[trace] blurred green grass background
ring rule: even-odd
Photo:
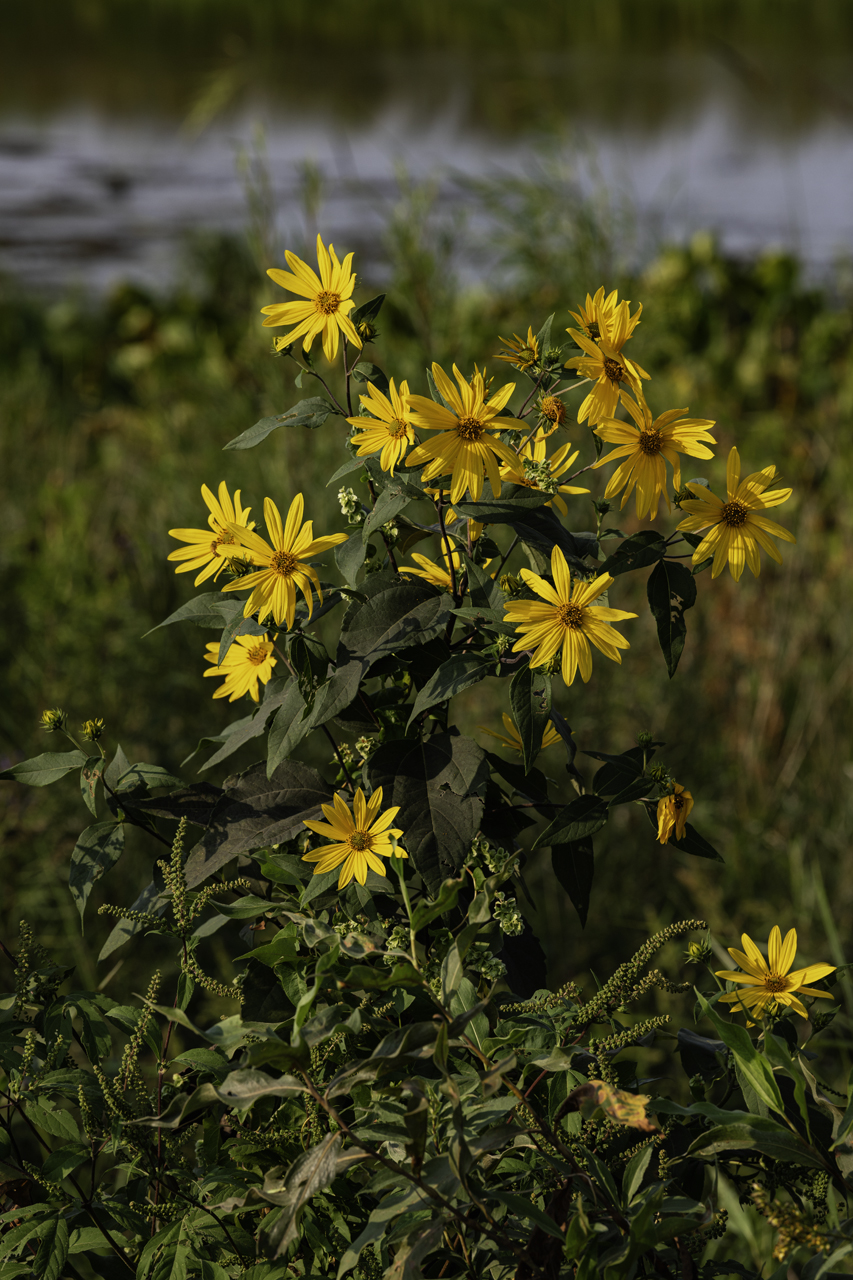
[[[736,442],[749,471],[774,461],[795,496],[778,514],[799,539],[756,580],[701,577],[681,669],[668,681],[639,575],[619,584],[619,605],[638,612],[622,668],[597,660],[592,681],[560,695],[581,748],[621,751],[647,728],[668,744],[662,757],[696,797],[695,824],[722,850],[725,866],[691,860],[658,845],[642,812],[623,808],[598,842],[597,881],[588,927],[581,931],[568,901],[547,891],[548,873],[530,872],[555,979],[611,968],[649,931],[678,917],[703,915],[723,941],[796,924],[804,957],[842,963],[853,903],[851,816],[853,673],[850,507],[853,409],[853,287],[844,263],[825,289],[806,283],[792,257],[773,253],[746,263],[727,257],[706,233],[682,247],[656,246],[637,269],[631,210],[611,192],[582,197],[555,157],[544,157],[527,176],[471,184],[471,208],[488,214],[496,269],[479,285],[455,273],[466,244],[464,225],[446,217],[432,188],[400,177],[398,198],[387,211],[384,245],[389,279],[360,281],[359,301],[381,288],[389,294],[373,359],[421,391],[427,362],[494,363],[499,334],[523,333],[555,310],[558,328],[570,323],[567,309],[603,282],[645,306],[633,349],[654,378],[648,394],[655,411],[683,405],[718,422],[718,460],[701,468],[720,492],[728,448]],[[242,713],[211,700],[202,655],[211,633],[178,626],[144,635],[193,593],[191,579],[168,566],[169,528],[204,523],[199,487],[226,479],[258,511],[267,492],[281,504],[302,488],[318,530],[343,527],[334,491],[323,486],[341,458],[341,420],[312,433],[279,432],[255,452],[222,454],[222,445],[263,415],[282,411],[301,397],[286,363],[273,358],[257,309],[277,292],[264,275],[277,236],[258,164],[248,169],[249,227],[245,240],[210,237],[189,244],[183,279],[166,297],[126,285],[99,301],[71,294],[41,300],[0,285],[0,451],[5,535],[0,543],[4,693],[0,706],[0,754],[9,762],[56,746],[36,728],[43,708],[63,704],[74,724],[98,714],[108,721],[108,744],[175,769],[200,740]],[[210,110],[242,84],[293,95],[316,93],[316,62],[295,55],[311,41],[331,69],[322,91],[331,110],[379,111],[387,86],[376,50],[467,48],[480,68],[471,87],[474,116],[508,130],[547,127],[558,90],[612,114],[626,105],[608,80],[559,82],[533,55],[550,41],[562,48],[573,34],[566,7],[553,1],[523,15],[505,5],[335,5],[333,20],[316,6],[152,1],[144,6],[90,2],[61,7],[12,6],[0,57],[0,101],[5,109],[36,101],[45,111],[69,94],[62,67],[88,76],[105,107],[173,111],[193,94]],[[85,942],[66,885],[69,853],[87,818],[72,781],[45,790],[0,786],[3,869],[2,937],[11,937],[24,914],[49,948],[75,957],[83,986],[99,982],[92,959],[109,927],[89,909]],[[726,35],[734,7],[719,0],[654,0],[642,5],[604,0],[592,9],[578,49],[614,50],[615,66],[652,74],[636,54],[668,56]],[[737,7],[741,40],[770,49],[778,68],[797,67],[795,101],[807,116],[814,99],[802,69],[811,45],[850,47],[850,7],[815,2],[804,25],[801,4],[757,1]],[[135,839],[104,892],[128,902],[150,878],[153,850]],[[490,684],[457,700],[461,726],[499,725],[501,691]],[[590,528],[592,509],[583,497],[570,508],[570,527]],[[39,72],[26,77],[18,50],[40,44]],[[346,59],[373,67],[368,89],[351,81]],[[306,225],[323,214],[306,185]],[[212,778],[252,762],[248,747]],[[563,770],[556,750],[541,761],[555,779]],[[570,437],[591,456],[588,430],[576,427]],[[519,75],[508,78],[494,57],[514,59]],[[647,93],[650,126],[663,99]],[[604,492],[608,470],[590,482],[595,496]],[[307,236],[288,245],[310,258]],[[324,766],[324,745],[306,751]]]

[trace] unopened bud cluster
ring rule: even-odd
[[[365,516],[362,506],[354,490],[349,487],[342,487],[338,492],[338,500],[342,514],[346,516],[349,524],[357,526],[364,522]]]
[[[531,486],[547,493],[556,493],[558,488],[557,480],[552,476],[550,463],[547,459],[538,461],[525,457],[523,464],[525,478]]]
[[[502,932],[508,935],[513,936],[521,934],[524,929],[524,920],[516,901],[512,898],[508,899],[503,891],[496,893],[493,910],[495,918]]]

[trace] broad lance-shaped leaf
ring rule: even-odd
[[[338,659],[339,667],[354,658],[367,658],[372,663],[382,657],[407,647],[423,644],[444,632],[452,605],[452,597],[421,580],[407,578],[392,572],[380,572],[370,577],[359,589],[366,599],[354,602],[349,606],[343,618]]]
[[[594,875],[594,851],[592,838],[588,836],[576,841],[551,845],[552,865],[556,878],[568,895],[578,915],[582,927],[585,927]]]
[[[697,991],[697,999],[704,1014],[711,1020],[720,1038],[732,1052],[737,1067],[764,1105],[784,1116],[785,1110],[779,1087],[768,1058],[757,1051],[744,1027],[721,1018],[714,1007]]]
[[[69,888],[82,920],[88,898],[96,881],[115,865],[124,851],[125,835],[123,824],[107,821],[94,824],[85,829],[79,838],[72,853],[69,872]]]
[[[667,546],[660,533],[654,530],[642,530],[623,541],[617,549],[601,564],[596,566],[598,574],[608,573],[613,577],[657,562],[666,554]]]
[[[366,548],[365,542],[362,538],[350,536],[347,541],[338,545],[334,550],[335,564],[350,588],[355,588],[359,572],[365,560]]]
[[[262,419],[225,445],[225,450],[242,450],[252,448],[260,443],[270,434],[281,427],[295,427],[300,426],[312,429],[322,426],[329,416],[335,415],[337,411],[330,402],[321,397],[311,397],[301,401],[295,406],[283,414]]]
[[[404,509],[412,500],[402,484],[392,481],[379,493],[374,507],[367,517],[362,528],[362,541],[366,543],[372,533],[377,532],[382,525],[390,521]]]
[[[697,592],[695,579],[687,567],[677,562],[663,559],[658,562],[649,577],[647,584],[647,593],[650,609],[655,619],[660,646],[665,659],[670,678],[674,675],[685,643],[687,629],[684,614],[696,602]]]
[[[598,555],[598,541],[588,534],[573,534],[566,530],[552,509],[543,505],[552,499],[549,494],[518,486],[503,488],[500,500],[489,499],[478,502],[462,502],[453,505],[457,514],[485,524],[496,523],[509,524],[524,542],[540,548],[550,554],[554,546],[559,546],[572,570],[586,573],[590,569],[583,557]]]
[[[679,840],[675,839],[674,828],[667,843],[673,847],[688,854],[720,862],[725,861],[719,853],[690,823],[686,823],[684,836]],[[657,831],[657,805],[650,800],[645,806],[651,824]]]
[[[477,653],[457,653],[442,664],[419,692],[412,710],[407,727],[423,712],[434,706],[447,701],[459,692],[480,682],[493,671],[495,663],[493,659]]]
[[[529,772],[541,750],[544,732],[549,722],[551,706],[551,679],[543,670],[524,665],[513,678],[510,687],[510,702],[513,718],[520,734],[525,772]]]
[[[533,848],[577,841],[594,834],[607,822],[608,808],[606,800],[594,795],[587,794],[578,797],[563,808],[544,831],[538,837]]]
[[[46,786],[60,779],[72,771],[83,768],[87,763],[87,756],[80,749],[68,752],[49,752],[19,763],[0,772],[0,780],[12,780],[32,786]]]
[[[268,1176],[264,1188],[265,1197],[280,1205],[281,1209],[271,1226],[263,1229],[259,1237],[260,1246],[268,1257],[275,1259],[283,1253],[297,1234],[299,1217],[313,1194],[330,1186],[337,1172],[338,1159],[343,1140],[340,1134],[330,1134],[316,1146],[301,1155],[288,1170],[282,1182],[277,1185]]]
[[[224,595],[220,592],[207,592],[199,595],[186,602],[164,620],[145,634],[146,636],[163,627],[182,621],[192,622],[196,626],[220,630],[224,626],[231,624],[235,618],[242,617],[243,601],[239,601]]]

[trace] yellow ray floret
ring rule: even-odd
[[[214,691],[213,698],[228,697],[231,702],[248,693],[255,702],[259,702],[259,683],[266,684],[270,679],[277,660],[273,655],[274,646],[265,633],[263,636],[239,636],[230,646],[223,660],[219,663],[219,644],[211,643],[206,646],[205,660],[213,666],[203,673],[205,677],[225,677],[223,684]]]
[[[613,622],[634,618],[636,614],[594,604],[597,598],[607,590],[614,580],[609,574],[600,575],[593,582],[573,582],[561,549],[554,547],[551,559],[553,586],[541,577],[524,568],[519,571],[525,583],[542,601],[510,600],[504,606],[507,620],[513,624],[522,637],[513,647],[514,652],[534,650],[530,659],[530,667],[546,666],[562,651],[562,675],[566,684],[571,684],[578,669],[585,683],[592,674],[591,643],[612,660],[621,663],[619,650],[630,647],[628,641],[611,626]]]
[[[601,285],[593,297],[587,292],[585,303],[578,306],[578,310],[569,312],[581,330],[593,340],[599,339],[602,321],[605,325],[611,323],[618,304],[618,291],[614,290],[605,297],[605,288]],[[642,310],[641,305],[632,319],[631,332],[639,321]]]
[[[533,368],[538,363],[540,354],[538,340],[529,325],[526,340],[515,333],[510,341],[499,336],[499,340],[508,349],[498,354],[496,358],[506,362],[523,371]]]
[[[440,589],[453,592],[454,588],[454,581],[450,572],[451,563],[457,584],[458,584],[462,566],[461,555],[459,549],[454,547],[451,551],[451,557],[449,563],[446,548],[441,551],[442,565],[438,564],[422,554],[413,552],[412,557],[417,563],[419,567],[415,568],[407,566],[400,567],[400,574],[410,576],[419,576]]]
[[[381,857],[408,858],[407,852],[396,842],[404,833],[391,825],[399,810],[398,805],[381,812],[383,789],[379,786],[367,801],[360,787],[356,790],[351,811],[342,793],[336,794],[332,805],[321,805],[326,822],[305,821],[305,826],[334,843],[304,855],[302,860],[316,864],[313,874],[318,875],[341,866],[338,887],[343,888],[354,878],[361,884],[365,884],[368,868],[384,877],[385,869]]]
[[[578,456],[578,452],[571,453],[571,443],[564,443],[547,459],[547,442],[550,432],[543,432],[524,444],[519,455],[514,455],[512,463],[502,463],[500,469],[501,481],[553,493],[553,497],[544,505],[554,507],[565,517],[569,511],[561,494],[577,495],[590,492],[586,488],[558,483],[561,477],[570,470]]]
[[[361,403],[371,416],[347,418],[348,423],[360,429],[351,438],[359,457],[380,453],[380,467],[393,475],[395,467],[401,463],[409,447],[415,443],[415,434],[409,419],[408,401],[409,397],[408,382],[402,381],[398,392],[392,377],[389,384],[389,398],[370,383],[366,394],[359,397]]]
[[[680,453],[705,459],[713,458],[715,454],[700,441],[717,444],[707,429],[714,426],[713,420],[680,417],[687,409],[669,410],[654,420],[644,398],[637,400],[623,393],[622,401],[636,425],[608,417],[601,420],[595,428],[595,434],[618,447],[592,465],[596,469],[618,458],[624,459],[609,480],[604,497],[608,500],[625,488],[620,506],[624,507],[636,486],[636,510],[639,518],[655,519],[661,497],[670,511],[671,506],[667,492],[665,459],[673,467],[673,484],[676,491],[681,489],[681,474]]]
[[[242,509],[239,490],[235,491],[233,502],[224,481],[219,484],[218,501],[206,485],[201,486],[202,496],[210,512],[207,529],[188,529],[178,528],[169,530],[169,535],[188,544],[169,553],[168,560],[181,562],[176,569],[176,573],[200,570],[194,582],[196,586],[211,577],[215,580],[233,557],[249,559],[248,554],[240,548],[238,538],[230,529],[234,525],[253,530],[256,524],[249,521],[250,508]]]
[[[515,389],[515,383],[507,383],[487,399],[483,376],[478,371],[469,383],[454,364],[453,369],[458,388],[435,362],[431,368],[436,384],[448,407],[416,394],[409,396],[411,420],[416,427],[440,433],[437,437],[415,448],[406,458],[407,466],[418,466],[427,463],[421,476],[426,482],[440,475],[451,474],[451,502],[460,502],[468,489],[473,500],[478,501],[482,493],[484,472],[488,477],[495,498],[500,495],[499,461],[511,462],[514,455],[509,448],[490,433],[505,429],[520,430],[519,419],[498,416]]]
[[[264,327],[292,325],[293,329],[275,341],[279,350],[302,337],[304,350],[309,351],[316,335],[321,334],[324,353],[331,362],[337,355],[340,334],[358,348],[362,347],[362,340],[348,315],[355,305],[352,298],[356,278],[351,269],[353,254],[348,253],[341,264],[331,243],[327,251],[318,233],[317,252],[319,275],[291,251],[284,252],[290,272],[275,268],[267,269],[271,279],[285,289],[301,296],[305,301],[281,303],[263,307]]]
[[[267,497],[264,502],[264,515],[272,546],[256,533],[231,525],[230,529],[236,535],[241,546],[247,549],[257,570],[226,585],[224,591],[249,589],[251,593],[244,607],[244,616],[248,617],[257,612],[259,623],[271,614],[279,627],[284,621],[289,630],[294,624],[297,585],[304,596],[310,617],[313,610],[312,586],[322,604],[322,593],[317,575],[307,562],[312,558],[347,540],[347,534],[336,534],[317,539],[313,538],[313,521],[302,524],[304,505],[302,493],[293,498],[285,524],[276,505]]]
[[[596,341],[580,330],[568,330],[584,354],[567,360],[565,367],[575,369],[580,376],[595,383],[578,410],[578,422],[588,421],[593,427],[603,419],[613,417],[625,386],[637,396],[641,396],[641,379],[648,379],[650,375],[635,361],[630,360],[622,353],[622,348],[638,322],[641,308],[631,317],[627,303],[622,301],[607,320],[599,310],[599,336]]]
[[[720,1001],[734,1005],[754,1018],[763,1016],[765,1012],[775,1013],[779,1007],[790,1007],[802,1017],[809,1016],[799,997],[804,995],[832,999],[830,993],[812,988],[804,984],[820,980],[835,971],[835,967],[824,963],[815,964],[790,972],[798,949],[796,929],[790,929],[783,941],[779,927],[774,925],[769,938],[766,961],[754,940],[744,933],[741,939],[743,950],[728,948],[728,953],[744,972],[732,971],[717,971],[716,977],[738,984],[740,989],[721,995]]]
[[[507,735],[500,734],[482,725],[476,726],[480,731],[496,739],[501,743],[518,754],[523,755],[523,746],[520,733],[513,720],[507,713],[502,713],[502,720]],[[543,750],[562,741],[561,737],[550,721],[545,729],[540,750]]]
[[[728,562],[731,575],[738,581],[747,564],[756,577],[760,571],[759,546],[780,564],[781,557],[770,535],[794,543],[796,538],[779,524],[766,518],[760,512],[788,501],[793,491],[789,488],[766,490],[777,474],[773,464],[740,480],[740,460],[738,450],[732,447],[727,466],[728,501],[724,502],[701,485],[688,483],[687,487],[697,500],[683,500],[679,505],[691,514],[677,526],[679,531],[699,532],[711,526],[700,545],[694,550],[692,560],[695,565],[713,555],[712,577],[718,576]]]
[[[693,795],[680,784],[674,783],[672,793],[664,796],[658,801],[657,810],[658,831],[657,838],[661,844],[666,844],[673,836],[677,840],[681,840],[685,833],[687,819],[694,805]]]

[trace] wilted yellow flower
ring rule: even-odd
[[[657,839],[662,844],[666,844],[674,834],[676,840],[681,840],[685,833],[687,819],[694,805],[692,794],[679,784],[674,782],[672,793],[664,796],[658,801],[657,810],[658,830]]]
[[[631,389],[637,397],[642,396],[640,379],[648,379],[649,375],[634,361],[628,360],[621,351],[639,321],[640,307],[632,318],[627,302],[622,302],[616,308],[611,318],[606,321],[599,312],[599,338],[595,341],[580,330],[568,330],[584,354],[569,359],[564,367],[575,369],[578,374],[596,382],[578,410],[578,422],[588,421],[592,427],[605,418],[612,418],[618,405],[623,384]]]
[[[783,527],[758,513],[787,501],[793,492],[790,488],[777,489],[767,492],[767,487],[775,478],[776,470],[773,464],[740,480],[740,460],[738,450],[733,446],[729,455],[727,467],[728,502],[724,502],[701,485],[689,483],[687,487],[695,496],[695,500],[682,500],[680,506],[691,514],[677,526],[679,531],[697,532],[712,526],[699,546],[694,550],[692,560],[696,564],[713,555],[712,577],[719,576],[728,561],[730,573],[738,581],[747,564],[756,577],[760,571],[759,546],[781,564],[781,557],[769,534],[794,544],[796,538]]]
[[[518,754],[523,755],[523,747],[520,733],[511,717],[506,713],[502,713],[502,720],[507,736],[498,733],[482,725],[476,726],[480,731],[494,738]],[[562,738],[550,721],[545,729],[540,750],[545,749],[560,742]]]
[[[317,875],[341,866],[338,888],[343,888],[354,878],[361,884],[365,884],[368,868],[382,876],[386,874],[381,858],[395,856],[402,859],[409,857],[404,849],[394,842],[404,834],[401,829],[392,828],[391,824],[399,811],[399,806],[394,806],[381,813],[383,789],[379,786],[367,801],[360,786],[355,793],[352,812],[340,792],[335,795],[333,805],[321,805],[327,823],[305,821],[305,827],[335,842],[322,849],[305,854],[302,860],[316,864],[313,874]]]
[[[679,453],[706,459],[712,458],[714,453],[699,441],[716,442],[707,430],[715,424],[712,420],[678,417],[688,409],[670,410],[653,420],[648,406],[643,398],[638,402],[623,393],[622,402],[636,423],[636,427],[611,417],[602,419],[595,428],[595,434],[618,447],[592,464],[594,470],[617,458],[624,459],[609,480],[604,497],[608,500],[625,488],[620,506],[624,507],[636,485],[636,509],[638,517],[656,518],[659,501],[661,496],[670,510],[664,458],[673,466],[673,485],[676,490],[681,489],[681,467]]]
[[[422,474],[425,481],[447,474],[451,475],[451,502],[460,502],[469,488],[473,501],[479,501],[482,492],[484,472],[488,477],[495,497],[499,497],[501,486],[498,461],[510,462],[513,456],[510,448],[489,434],[504,429],[518,430],[520,426],[518,419],[498,417],[515,389],[515,383],[506,384],[486,401],[482,375],[476,372],[470,384],[454,364],[453,368],[458,390],[438,364],[433,363],[432,370],[438,390],[450,408],[414,393],[409,398],[411,420],[415,426],[442,433],[416,448],[406,458],[408,467],[428,463]]]
[[[298,493],[292,502],[284,525],[277,506],[267,497],[264,502],[265,522],[272,546],[256,533],[232,523],[229,527],[241,546],[246,548],[258,569],[225,586],[224,591],[250,589],[251,594],[244,607],[244,616],[249,617],[257,611],[259,623],[271,614],[278,626],[285,620],[289,630],[294,623],[297,585],[304,596],[310,617],[313,611],[312,585],[322,604],[322,593],[316,573],[307,563],[310,559],[347,540],[347,534],[335,534],[314,540],[312,521],[302,522],[304,508],[303,495]]]
[[[511,341],[499,336],[499,340],[509,349],[498,354],[496,358],[509,363],[522,371],[526,371],[536,365],[539,359],[539,346],[537,337],[533,334],[532,327],[528,327],[527,339],[523,339],[515,333]]]
[[[538,434],[534,439],[526,442],[519,455],[513,455],[512,464],[501,463],[500,473],[502,481],[551,493],[554,497],[544,505],[556,507],[564,518],[568,510],[561,494],[581,494],[590,492],[586,488],[565,484],[559,484],[560,477],[570,470],[578,456],[578,452],[571,453],[571,444],[567,443],[558,448],[548,460],[547,455],[547,434]]]
[[[558,396],[546,395],[540,398],[537,404],[537,408],[541,418],[552,424],[551,431],[564,424],[567,414],[566,406]]]
[[[741,989],[721,995],[720,1001],[738,1006],[752,1017],[762,1017],[765,1011],[776,1012],[778,1006],[792,1007],[803,1018],[809,1014],[799,998],[804,995],[832,999],[830,993],[809,987],[804,984],[822,979],[835,971],[835,967],[824,963],[813,964],[790,973],[797,951],[797,936],[795,928],[788,931],[783,942],[779,926],[774,926],[769,937],[767,961],[762,955],[758,947],[748,935],[743,934],[741,940],[743,951],[728,947],[728,953],[744,972],[730,971],[717,971],[716,977],[738,984]]]
[[[352,437],[352,443],[358,446],[357,451],[359,457],[380,453],[380,466],[392,475],[405,456],[408,446],[415,444],[415,433],[408,419],[408,382],[402,381],[398,394],[392,377],[389,384],[390,400],[372,384],[368,384],[367,394],[359,397],[361,403],[372,416],[347,418],[348,423],[360,429]]]
[[[509,600],[504,606],[506,616],[522,637],[513,647],[514,652],[534,649],[529,666],[538,667],[549,664],[562,648],[562,675],[566,684],[571,684],[578,668],[585,683],[592,674],[590,642],[612,660],[621,663],[620,649],[630,648],[628,641],[611,626],[612,622],[634,618],[636,614],[596,605],[595,601],[614,581],[607,573],[588,583],[578,582],[573,585],[567,564],[560,548],[554,547],[550,563],[554,586],[524,567],[519,571],[524,582],[545,601]]]
[[[200,570],[194,582],[195,587],[211,577],[215,580],[228,563],[240,550],[239,539],[230,526],[237,525],[244,529],[254,529],[256,523],[248,519],[251,508],[242,509],[239,490],[235,490],[233,502],[223,480],[218,488],[218,501],[206,485],[202,485],[201,494],[210,512],[207,529],[190,529],[178,528],[169,530],[169,535],[189,544],[169,553],[168,560],[181,562],[176,569],[176,573]]]
[[[228,697],[231,702],[248,693],[255,702],[259,702],[259,683],[266,684],[270,679],[277,660],[273,655],[274,644],[265,636],[238,636],[229,647],[223,660],[219,663],[219,643],[209,643],[206,647],[205,659],[213,666],[203,673],[205,677],[225,677],[224,683],[213,693],[214,699]]]
[[[419,576],[442,590],[453,591],[453,583],[450,571],[451,563],[458,583],[462,566],[460,550],[452,547],[450,562],[444,547],[441,552],[442,565],[440,565],[419,553],[413,552],[412,557],[420,567],[416,568],[405,566],[400,567],[400,574],[410,576]]]
[[[321,333],[324,353],[331,362],[337,356],[340,334],[360,349],[363,342],[348,315],[355,305],[352,298],[356,278],[351,269],[353,254],[349,252],[341,264],[331,243],[327,250],[318,233],[317,240],[317,253],[320,276],[292,252],[286,251],[285,256],[291,272],[275,268],[268,269],[267,274],[280,286],[303,297],[306,301],[272,304],[261,309],[267,318],[263,322],[265,327],[295,325],[288,333],[275,341],[279,350],[302,337],[304,350],[310,350],[315,336]]]

